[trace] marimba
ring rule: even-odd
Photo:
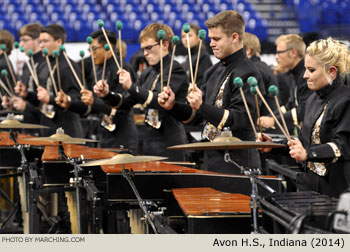
[[[173,189],[172,192],[187,219],[187,233],[250,233],[251,231],[251,220],[250,197],[242,194],[234,193],[226,193],[207,187],[202,188],[181,188]]]

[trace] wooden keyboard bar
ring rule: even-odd
[[[49,146],[56,145],[58,144],[54,142],[44,141],[27,141],[23,139],[28,138],[33,138],[34,136],[23,134],[19,133],[18,136],[17,142],[20,144],[24,145],[37,146]],[[13,146],[14,144],[13,140],[11,138],[10,140],[9,132],[5,132],[1,131],[0,134],[0,146]]]
[[[236,214],[241,213],[250,214],[251,211],[250,206],[250,197],[242,194],[232,193],[226,193],[218,191],[212,188],[207,187],[201,188],[180,188],[172,189],[173,194],[181,208],[186,215],[187,216],[194,215],[198,216],[207,215],[230,214]]]

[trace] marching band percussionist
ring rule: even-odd
[[[213,50],[214,54],[220,61],[207,70],[204,75],[201,90],[195,85],[192,93],[190,92],[187,99],[188,103],[175,99],[177,95],[170,89],[166,89],[159,96],[158,100],[160,105],[167,110],[179,120],[185,123],[189,123],[194,119],[199,121],[204,120],[206,121],[202,134],[206,139],[212,141],[219,136],[224,127],[229,127],[235,137],[245,140],[254,140],[254,135],[243,102],[239,89],[234,86],[233,80],[237,77],[241,77],[245,83],[250,76],[254,76],[260,81],[260,76],[252,62],[248,60],[243,47],[243,37],[245,26],[242,16],[236,11],[223,11],[206,21],[209,32],[210,44]],[[229,173],[238,173],[239,169],[236,168],[224,161],[224,151],[214,150],[210,150],[204,152],[204,169],[211,171]],[[252,150],[240,150],[230,151],[231,156],[238,164],[255,168],[260,166],[259,151],[250,149]],[[255,104],[253,95],[251,95],[248,84],[243,86],[246,99],[251,113],[255,116]]]
[[[350,186],[350,155],[349,151],[350,145],[350,99],[350,91],[347,85],[345,75],[349,72],[350,62],[350,56],[346,46],[331,38],[312,42],[306,50],[304,79],[306,79],[308,87],[313,92],[306,101],[305,106],[306,110],[299,139],[293,139],[288,143],[290,156],[296,160],[305,169],[306,175],[305,189],[312,190],[324,194],[337,197]],[[258,141],[271,141],[271,138],[265,135],[259,135]],[[263,149],[263,151],[271,151],[271,149]]]

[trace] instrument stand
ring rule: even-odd
[[[123,165],[122,174],[125,179],[127,180],[131,187],[138,201],[138,203],[141,209],[144,213],[155,234],[158,234],[157,230],[153,221],[146,207],[147,204],[146,203],[141,197],[132,179],[132,176],[134,176],[132,169],[131,171],[125,169],[124,164]]]
[[[65,153],[64,154],[64,149],[62,143],[62,141],[59,141],[58,147],[58,151],[60,158],[66,161],[74,167],[73,174],[74,172],[74,176],[70,181],[70,185],[75,187],[76,189],[77,212],[78,229],[78,233],[81,234],[82,230],[81,223],[81,211],[80,202],[81,204],[80,195],[80,188],[82,185],[82,177],[80,176],[82,171],[82,168],[78,165],[74,159],[74,158],[67,157]]]
[[[251,205],[253,216],[253,232],[251,233],[259,233],[258,220],[258,201],[260,198],[258,194],[258,189],[257,184],[261,185],[264,188],[271,193],[275,192],[276,191],[263,182],[256,176],[260,174],[260,173],[259,169],[254,169],[248,168],[238,165],[235,161],[231,159],[229,152],[226,149],[224,157],[224,161],[227,163],[233,164],[241,170],[241,172],[248,176],[252,185],[251,201]]]

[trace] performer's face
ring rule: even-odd
[[[95,39],[94,38],[91,44],[91,53],[95,64],[98,65],[103,64],[104,62],[105,53],[104,46],[101,44]]]
[[[326,86],[330,82],[326,79],[328,78],[332,78],[328,75],[330,75],[331,68],[325,69],[320,63],[317,57],[318,56],[311,56],[307,54],[305,58],[305,67],[306,69],[303,77],[307,80],[307,84],[309,89],[315,91],[319,90]]]
[[[34,39],[31,37],[27,35],[25,35],[20,37],[20,41],[19,45],[24,48],[25,55],[26,54],[28,54],[28,50],[32,50],[34,53],[36,52],[39,45],[39,39]]]
[[[52,55],[52,51],[55,50],[59,50],[59,46],[62,44],[62,40],[60,39],[55,40],[53,36],[48,33],[47,33],[43,32],[45,33],[40,33],[40,47],[42,51],[45,48],[47,48],[49,52],[49,55]]]
[[[160,44],[152,38],[148,38],[140,43],[141,45],[141,50],[143,50],[144,55],[149,65],[153,66],[157,64],[160,60]],[[165,55],[163,52],[163,56]]]
[[[276,45],[276,52],[275,56],[276,60],[281,67],[289,70],[293,68],[294,66],[295,61],[295,57],[293,57],[292,50],[292,49],[287,47],[286,43],[283,41],[282,41]]]
[[[219,59],[222,59],[234,53],[238,48],[237,39],[238,41],[237,33],[235,33],[231,36],[230,37],[225,34],[220,27],[212,27],[214,28],[209,28],[208,36],[210,39],[210,45],[213,51],[214,56]]]
[[[198,36],[193,29],[188,33],[189,35],[189,40],[190,48],[192,48],[199,44],[200,40]],[[183,46],[186,48],[187,48],[187,38],[186,33],[182,30],[181,34],[181,38]]]

